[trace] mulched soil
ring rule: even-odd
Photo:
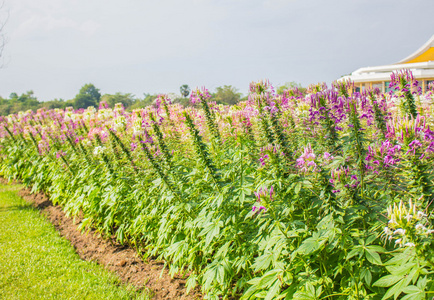
[[[150,259],[146,261],[142,260],[135,250],[127,246],[121,245],[113,239],[103,239],[99,234],[92,230],[85,234],[80,232],[77,228],[81,222],[80,218],[75,217],[75,220],[68,218],[60,206],[54,206],[47,196],[42,193],[31,194],[29,189],[22,189],[18,194],[34,206],[52,223],[62,236],[69,240],[74,247],[81,258],[87,261],[95,261],[100,264],[110,271],[115,273],[121,278],[122,282],[131,284],[139,290],[145,287],[151,290],[154,296],[153,299],[179,299],[186,300],[202,298],[198,289],[191,291],[187,296],[185,286],[186,282],[186,278],[178,277],[171,278],[167,269],[163,268],[164,262]]]

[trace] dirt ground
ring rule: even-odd
[[[33,204],[52,223],[62,236],[69,240],[74,247],[81,258],[87,261],[96,261],[110,271],[116,273],[124,283],[130,283],[138,289],[143,289],[144,286],[152,291],[154,295],[153,299],[182,299],[186,300],[202,298],[198,289],[191,291],[187,296],[185,286],[186,282],[186,278],[177,277],[171,278],[168,273],[167,269],[163,270],[164,262],[152,260],[143,261],[139,256],[134,249],[118,244],[114,239],[108,240],[101,238],[101,236],[92,230],[86,234],[82,234],[77,228],[81,220],[76,217],[75,222],[64,213],[61,207],[53,205],[46,195],[41,193],[31,194],[29,189],[22,189],[19,194],[27,201]]]

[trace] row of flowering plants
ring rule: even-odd
[[[43,191],[72,216],[82,215],[81,229],[95,228],[106,236],[115,236],[120,243],[132,245],[144,258],[153,257],[165,260],[171,273],[188,274],[187,290],[200,286],[206,299],[390,299],[427,299],[434,296],[433,166],[434,150],[434,86],[422,95],[417,82],[408,70],[392,74],[393,92],[383,93],[375,89],[353,94],[352,82],[335,82],[330,88],[323,84],[311,85],[305,97],[295,87],[278,96],[268,81],[252,82],[248,100],[233,106],[223,106],[209,101],[210,95],[205,88],[192,91],[191,100],[196,106],[186,108],[172,103],[166,95],[160,95],[153,106],[127,113],[120,104],[111,110],[101,103],[100,108],[28,111],[0,118],[0,174],[10,179],[19,179],[35,191]]]

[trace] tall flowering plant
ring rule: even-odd
[[[416,108],[415,99],[413,93],[420,93],[422,88],[418,85],[418,81],[414,77],[411,71],[407,69],[404,69],[391,74],[390,88],[395,88],[396,91],[395,94],[401,101],[401,108],[405,114],[411,114],[415,119],[418,113]],[[413,88],[416,90],[412,93]]]

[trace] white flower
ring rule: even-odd
[[[427,230],[427,232],[425,233],[430,234],[434,233],[434,230],[430,229],[432,230]]]
[[[400,228],[396,230],[395,229],[394,234],[405,235],[405,230],[401,228]]]
[[[406,242],[408,243],[404,244],[405,247],[415,247],[415,244],[410,242]]]
[[[392,234],[392,231],[387,227],[385,227],[384,230],[385,234],[388,235]]]
[[[425,226],[421,224],[418,224],[415,226],[416,230],[426,230],[426,227]]]
[[[406,222],[410,222],[413,216],[411,214],[407,214],[409,215],[405,216],[405,219],[408,221]]]
[[[395,244],[401,244],[402,240],[401,237],[399,240],[398,238],[395,242]]]
[[[142,131],[141,127],[137,126],[134,126],[133,129],[133,134],[135,135],[139,135],[143,132]]]
[[[394,216],[392,216],[388,223],[391,224],[397,224],[396,220],[395,220]]]
[[[105,150],[105,148],[101,146],[97,146],[97,148],[96,146],[93,152],[94,155],[97,155],[101,153]]]
[[[418,220],[422,219],[422,218],[427,216],[424,212],[420,211],[418,211],[417,214],[417,218]]]

